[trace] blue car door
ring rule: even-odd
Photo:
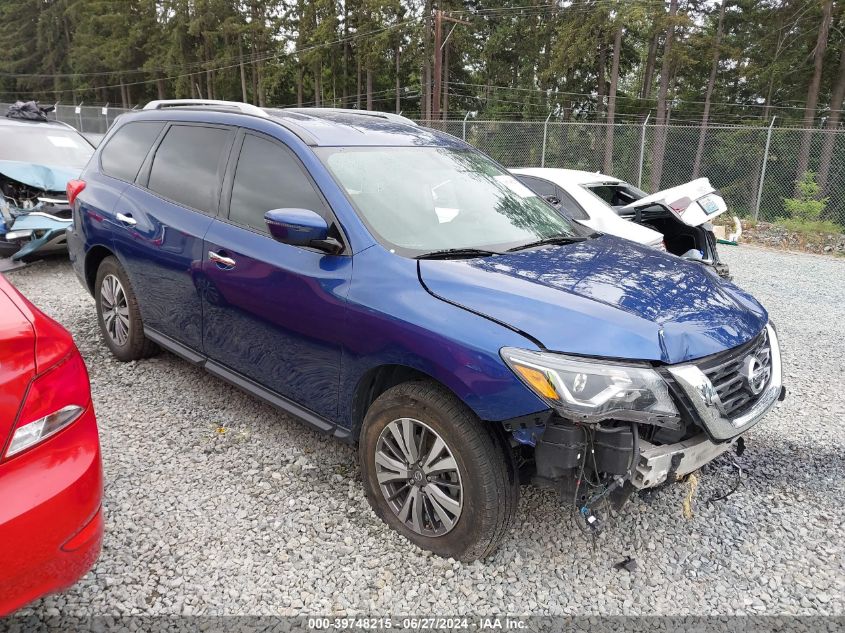
[[[206,368],[217,373],[231,371],[325,418],[335,418],[341,355],[340,340],[353,259],[347,254],[336,255],[277,242],[270,235],[263,217],[267,211],[280,208],[305,208],[319,213],[338,231],[328,205],[291,149],[275,139],[251,132],[240,132],[226,178],[225,192],[220,217],[212,220],[203,248],[204,345],[209,361]]]
[[[202,304],[195,283],[203,255],[203,238],[218,210],[223,178],[235,131],[227,127],[178,123],[170,125],[140,170],[137,186],[129,186],[115,207],[115,248],[126,269],[139,303],[145,328],[152,331],[152,339],[158,334],[197,351],[202,351]]]

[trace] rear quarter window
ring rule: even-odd
[[[164,122],[144,121],[137,121],[125,124],[117,130],[101,151],[100,157],[101,169],[106,175],[130,182],[134,181],[143,162],[154,142],[164,127]]]

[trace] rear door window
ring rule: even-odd
[[[624,183],[597,183],[585,185],[587,189],[611,206],[624,206],[633,202],[647,195],[631,185]]]
[[[143,162],[156,139],[164,126],[164,122],[148,121],[137,121],[125,124],[116,131],[102,150],[100,155],[101,169],[107,175],[129,182],[134,181]]]
[[[329,220],[326,208],[321,197],[312,184],[299,161],[291,151],[277,142],[246,133],[234,175],[229,214],[230,221],[264,233],[268,232],[264,216],[267,211],[282,208],[299,208],[311,210]]]
[[[555,185],[548,181],[534,177],[522,175],[517,175],[518,179],[540,196],[545,198],[552,197],[557,197]]]
[[[216,214],[218,197],[222,179],[222,173],[228,153],[233,132],[229,129],[201,126],[173,125],[168,131],[155,152],[147,185],[149,189],[165,198],[187,207],[212,215]]]

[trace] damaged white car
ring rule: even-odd
[[[643,244],[662,248],[670,253],[711,266],[722,278],[731,279],[727,265],[720,261],[716,247],[717,241],[710,221],[728,210],[726,203],[707,178],[702,178],[649,195],[635,186],[614,177],[595,172],[549,168],[522,168],[511,170],[517,178],[568,216],[598,232],[611,234]]]
[[[31,109],[23,111],[13,105],[6,117],[0,119],[0,257],[11,257],[15,260],[31,259],[48,253],[66,250],[66,230],[71,223],[71,210],[67,202],[65,189],[68,181],[77,177],[93,153],[94,147],[73,128],[65,124],[46,120],[46,114],[40,117]]]

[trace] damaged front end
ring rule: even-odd
[[[745,445],[742,437],[784,394],[778,338],[773,327],[768,324],[756,338],[740,347],[692,362],[662,366],[613,362],[507,348],[502,350],[503,358],[525,383],[552,406],[547,414],[510,421],[507,426],[521,459],[521,474],[537,486],[556,490],[564,503],[572,503],[584,525],[595,533],[602,529],[601,508],[620,509],[633,493],[684,478],[729,450],[741,451]]]
[[[42,166],[0,161],[0,257],[10,257],[14,260],[19,261],[50,253],[66,251],[66,230],[72,223],[71,212],[64,189],[65,183],[75,175],[58,173],[56,169]]]

